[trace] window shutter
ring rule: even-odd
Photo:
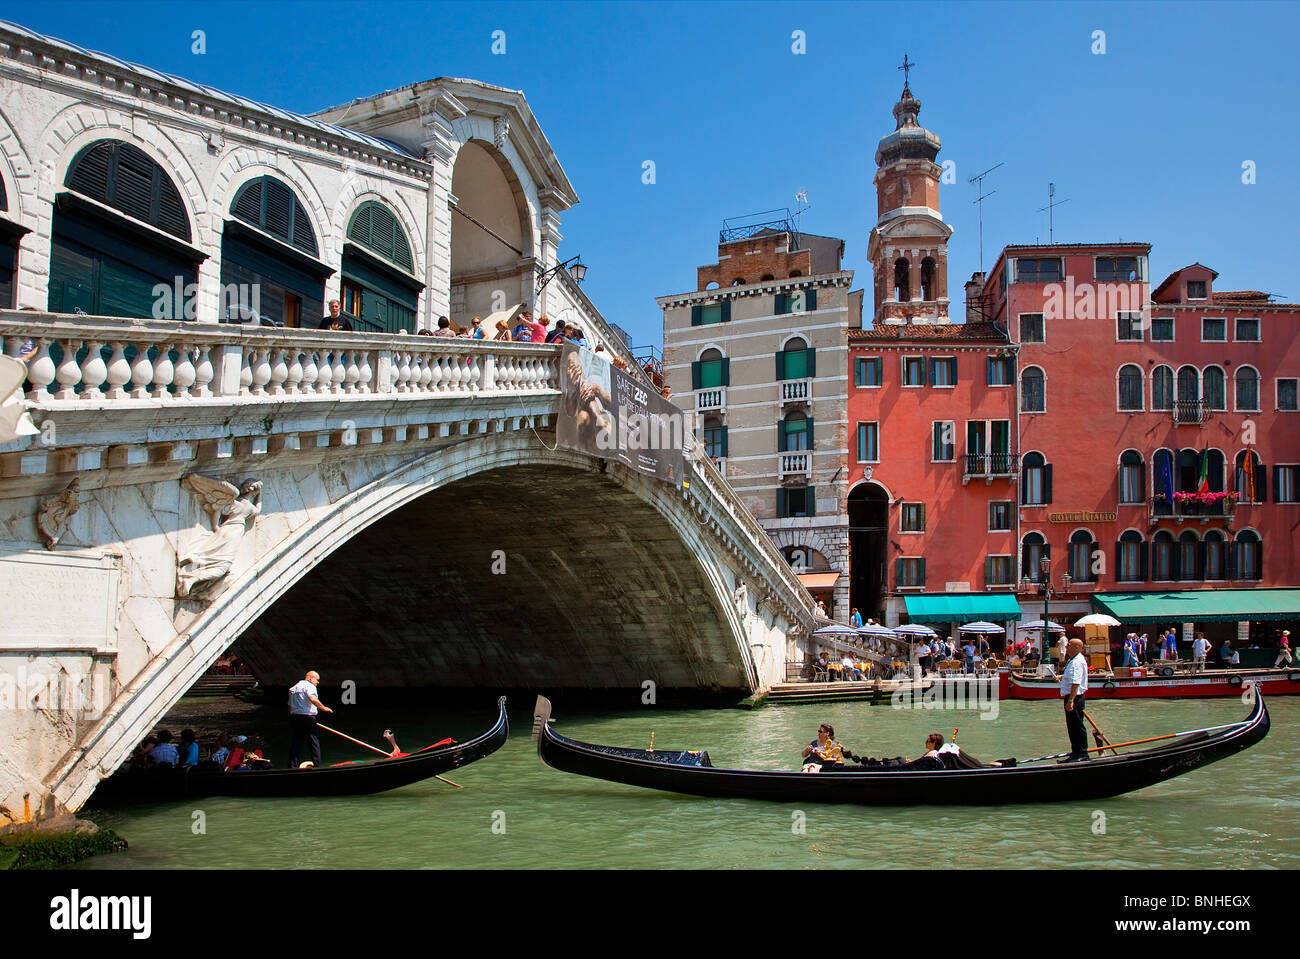
[[[779,351],[775,353],[775,379],[779,381],[785,379],[784,351]]]
[[[782,315],[786,313],[786,295],[783,293],[777,293],[774,298],[774,315]]]
[[[1263,556],[1263,543],[1262,538],[1258,541],[1256,549],[1256,559],[1254,580],[1263,580],[1263,569],[1264,565]]]
[[[985,587],[995,585],[993,575],[993,558],[986,556],[984,564]]]
[[[702,304],[694,304],[691,308],[691,326],[698,326],[702,324]]]
[[[1182,579],[1182,545],[1179,541],[1175,541],[1172,546],[1171,552],[1172,556],[1171,562],[1172,578],[1175,581]]]
[[[924,557],[919,560],[919,585],[923,587],[925,586],[926,578],[926,561]]]
[[[724,357],[722,360],[721,379],[721,385],[725,387],[730,385],[729,380],[729,358]]]
[[[1149,564],[1150,546],[1148,542],[1144,541],[1140,545],[1139,557],[1140,555],[1139,574],[1140,581],[1146,582],[1149,578]]]
[[[1128,581],[1124,572],[1123,557],[1123,542],[1117,540],[1115,544],[1115,577],[1116,581]]]
[[[786,491],[783,487],[777,490],[777,517],[782,518],[786,517],[787,513],[786,507],[787,503]]]
[[[1239,548],[1240,544],[1235,540],[1227,543],[1225,549],[1225,558],[1227,570],[1226,574],[1228,579],[1236,579],[1239,562]]]
[[[723,299],[721,302],[721,322],[729,322],[731,318],[731,299]]]
[[[691,363],[691,370],[692,390],[699,390],[701,387],[701,361],[695,361]]]
[[[1201,580],[1205,579],[1205,575],[1207,556],[1207,548],[1205,540],[1201,540],[1196,545],[1196,569],[1194,572],[1193,578]]]
[[[1267,501],[1267,471],[1265,466],[1260,461],[1256,466],[1256,497],[1258,502],[1263,502]]]
[[[904,581],[903,571],[904,565],[903,567],[904,562],[903,558],[899,557],[895,559],[895,586],[897,587],[902,585]]]
[[[986,383],[990,385],[994,384],[994,361],[991,356],[986,358]]]
[[[806,352],[807,375],[810,379],[816,376],[816,350],[810,346]]]
[[[1275,464],[1273,477],[1274,495],[1274,502],[1281,502],[1280,495],[1280,490],[1282,485],[1281,474],[1281,467]]]
[[[1048,464],[1043,467],[1043,500],[1044,504],[1048,504],[1052,503],[1052,465]]]
[[[808,288],[805,294],[806,310],[811,311],[816,309],[817,297],[815,288]]]
[[[813,451],[815,447],[814,420],[813,416],[807,416],[806,419],[808,448],[809,452]]]
[[[779,420],[776,425],[778,434],[777,441],[777,452],[786,452],[786,434],[784,428],[784,421]]]
[[[958,383],[959,369],[959,362],[954,358],[951,365],[952,373],[952,383],[955,387]]]
[[[865,360],[859,358],[854,360],[854,385],[859,388],[865,386],[866,370],[866,364]]]
[[[721,443],[721,457],[725,459],[728,455],[728,428],[724,425],[722,428]]]
[[[920,504],[919,517],[919,527],[920,531],[926,531],[926,504]]]
[[[810,485],[805,488],[805,512],[807,516],[811,517],[816,515],[815,487]]]

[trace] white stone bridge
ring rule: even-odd
[[[0,446],[0,707],[0,825],[79,807],[175,702],[233,644],[264,685],[291,685],[310,667],[324,672],[327,688],[349,678],[361,687],[640,688],[644,684],[745,694],[778,682],[814,620],[812,599],[700,449],[687,450],[686,482],[677,487],[555,446],[557,346],[2,312],[0,342],[10,356],[33,340],[28,399],[42,434]],[[230,569],[208,594],[178,599],[178,560],[213,539],[211,520],[183,479],[193,474],[239,483],[261,481],[261,511],[238,540]]]

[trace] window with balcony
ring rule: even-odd
[[[727,428],[719,417],[705,417],[703,425],[701,438],[704,444],[707,455],[714,460],[726,458],[728,454],[727,449]]]
[[[1241,366],[1234,373],[1236,398],[1235,409],[1241,411],[1258,412],[1260,408],[1259,403],[1259,373],[1251,366]]]
[[[955,421],[933,421],[932,426],[932,462],[954,462],[956,457],[955,450]]]
[[[1140,533],[1135,530],[1129,530],[1122,534],[1117,544],[1117,570],[1116,579],[1120,582],[1141,582],[1146,580],[1146,545]]]
[[[1027,577],[1034,582],[1040,582],[1040,566],[1042,558],[1050,558],[1050,549],[1041,533],[1031,532],[1024,535],[1022,542],[1022,577]]]
[[[1174,399],[1174,378],[1172,368],[1163,365],[1155,367],[1152,373],[1152,410],[1168,411],[1173,409]]]
[[[904,356],[902,360],[902,386],[907,387],[922,387],[926,385],[926,363],[924,357],[919,357]]]
[[[955,387],[957,383],[957,361],[955,357],[936,357],[930,359],[930,386],[935,387]]]
[[[718,349],[707,349],[702,355],[700,359],[692,364],[692,390],[713,389],[729,385],[729,359],[725,358]]]
[[[1218,318],[1204,317],[1202,321],[1202,342],[1226,342],[1226,318]]]
[[[862,388],[877,388],[882,386],[883,378],[883,362],[881,357],[860,357],[855,359],[855,386]]]
[[[798,452],[811,450],[812,446],[813,419],[799,410],[788,414],[778,426],[779,431],[778,440],[778,452]]]
[[[1118,375],[1118,391],[1119,401],[1118,410],[1123,411],[1142,411],[1144,407],[1144,383],[1145,379],[1142,371],[1137,365],[1128,364],[1120,368]]]
[[[1235,576],[1230,569],[1230,577],[1242,580],[1259,580],[1263,578],[1262,557],[1262,542],[1258,534],[1252,530],[1242,530],[1236,534],[1236,538],[1233,544],[1235,557]]]
[[[803,339],[795,338],[787,343],[784,349],[776,354],[776,379],[785,380],[811,378],[815,376],[815,350],[809,348]]]
[[[810,486],[782,488],[777,490],[777,514],[778,518],[806,517],[815,515],[815,509],[814,488]]]
[[[1035,366],[1025,368],[1021,375],[1021,408],[1024,413],[1038,413],[1045,412],[1045,378],[1042,369]]]
[[[1239,342],[1260,342],[1260,320],[1256,318],[1237,318],[1235,322],[1235,334],[1234,339]]]
[[[1144,341],[1144,326],[1141,312],[1135,311],[1122,311],[1117,314],[1117,340],[1122,341]]]
[[[1174,407],[1174,421],[1179,424],[1197,424],[1204,421],[1204,409],[1200,395],[1200,372],[1195,366],[1185,365],[1178,370],[1176,381],[1176,397]]]
[[[1092,535],[1088,530],[1081,529],[1074,532],[1071,536],[1069,544],[1068,563],[1068,571],[1073,581],[1081,583],[1096,581],[1096,576],[1092,567],[1094,553],[1096,549],[1096,543]]]
[[[1013,385],[1013,361],[1011,356],[994,356],[988,357],[987,366],[987,386],[1008,386]]]
[[[973,420],[967,422],[966,451],[966,474],[972,476],[1005,476],[1015,472],[1015,462],[1010,453],[1010,420]]]
[[[879,462],[879,422],[860,422],[857,428],[857,454],[859,463],[872,463]]]
[[[1058,258],[1017,258],[1016,263],[1016,282],[1055,282],[1062,280],[1062,261]]]
[[[1174,495],[1174,462],[1172,450],[1164,449],[1157,449],[1153,456],[1154,485],[1153,498],[1153,513],[1157,516],[1168,516],[1173,514]]]
[[[1045,343],[1045,327],[1043,313],[1029,313],[1019,315],[1020,331],[1020,343]]]
[[[1014,557],[1010,555],[988,555],[985,561],[985,587],[1009,587],[1014,586]]]
[[[1207,295],[1207,286],[1206,281],[1187,281],[1186,287],[1188,300],[1201,299],[1206,299]]]
[[[1243,450],[1236,455],[1234,463],[1234,488],[1238,495],[1239,502],[1252,504],[1267,502],[1267,472],[1259,457],[1258,453],[1252,450]]]
[[[1010,531],[1013,527],[1015,517],[1014,508],[1014,503],[1010,501],[990,501],[989,506],[989,515],[988,528],[989,532],[1002,531]]]
[[[1298,401],[1297,386],[1298,382],[1297,378],[1277,378],[1276,383],[1276,406],[1278,411],[1297,411],[1300,407]]]
[[[1145,503],[1145,485],[1144,466],[1141,454],[1134,450],[1127,450],[1121,455],[1119,469],[1119,501],[1121,505],[1131,505]]]
[[[895,561],[895,576],[897,588],[914,588],[925,587],[925,558],[899,557]]]
[[[1140,263],[1137,257],[1098,257],[1096,261],[1095,276],[1096,281],[1121,282],[1132,282],[1140,280]]]
[[[1152,578],[1157,581],[1171,581],[1175,579],[1175,545],[1172,534],[1167,531],[1161,530],[1155,534],[1152,544],[1153,573]]]
[[[1202,397],[1206,408],[1211,411],[1226,411],[1227,407],[1225,374],[1222,368],[1216,365],[1206,366],[1202,374]]]
[[[900,532],[925,532],[926,526],[925,503],[902,503],[900,510]]]
[[[1052,502],[1051,478],[1052,468],[1045,460],[1042,454],[1037,452],[1025,453],[1022,460],[1021,499],[1022,505],[1046,505]]]
[[[1152,318],[1151,341],[1156,342],[1170,342],[1175,340],[1175,324],[1173,315],[1158,315]]]
[[[1300,501],[1297,497],[1297,490],[1300,485],[1300,465],[1276,465],[1274,471],[1275,503],[1295,503]]]

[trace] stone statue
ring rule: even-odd
[[[238,489],[230,483],[191,473],[182,480],[182,485],[197,497],[213,527],[213,532],[196,548],[178,559],[177,576],[177,597],[186,597],[208,592],[228,574],[245,533],[260,511],[261,482],[246,479]]]
[[[36,524],[47,550],[53,550],[61,537],[66,531],[71,518],[80,509],[78,500],[80,489],[79,478],[74,478],[61,494],[41,502],[36,517]]]

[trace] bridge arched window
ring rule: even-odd
[[[1236,535],[1230,558],[1230,578],[1244,580],[1262,580],[1262,542],[1258,533],[1252,530],[1241,530]]]
[[[1125,364],[1118,372],[1118,410],[1123,411],[1142,411],[1144,407],[1144,388],[1145,378],[1140,368],[1132,364]]]
[[[417,321],[418,296],[424,285],[414,276],[414,264],[409,242],[395,215],[380,202],[371,200],[360,205],[350,219],[343,251],[341,286],[343,310],[361,321],[358,328],[373,332],[395,333],[402,330],[413,332]]]
[[[1122,534],[1117,544],[1117,582],[1141,582],[1147,580],[1147,545],[1139,531],[1129,530]]]
[[[692,364],[692,389],[696,390],[707,389],[715,389],[729,385],[729,359],[723,356],[720,350],[713,348],[705,350],[701,355],[700,359]]]
[[[1240,366],[1235,373],[1235,409],[1241,411],[1258,412],[1260,408],[1259,401],[1259,373],[1251,366]]]
[[[1045,378],[1042,369],[1036,366],[1029,366],[1022,371],[1021,382],[1022,410],[1028,413],[1036,413],[1045,412]]]
[[[1041,559],[1050,558],[1050,548],[1041,533],[1035,532],[1026,533],[1022,540],[1022,577],[1027,577],[1032,581],[1037,583],[1040,579],[1040,569]]]
[[[222,288],[221,320],[232,322],[248,321],[254,312],[269,325],[317,327],[324,312],[324,280],[335,271],[317,259],[316,235],[304,206],[290,187],[271,176],[261,176],[242,185],[236,193],[222,231]],[[247,294],[254,289],[261,292],[254,303]]]
[[[778,425],[780,432],[778,439],[778,452],[796,452],[807,451],[812,448],[813,436],[813,418],[801,411],[795,411],[788,414]]]
[[[1215,411],[1227,411],[1225,375],[1223,369],[1216,365],[1206,366],[1202,376],[1202,394],[1208,409]]]
[[[117,140],[99,140],[82,149],[72,161],[64,181],[65,191],[55,196],[49,274],[49,309],[54,312],[142,318],[194,319],[194,300],[174,301],[171,295],[161,304],[153,289],[160,283],[174,291],[179,276],[182,289],[197,282],[197,266],[206,256],[190,245],[192,227],[180,193],[168,172],[137,146]]]
[[[1236,455],[1234,463],[1235,469],[1234,489],[1242,503],[1261,503],[1267,500],[1267,473],[1258,453],[1253,450],[1243,450]]]
[[[1146,494],[1145,473],[1143,461],[1140,453],[1132,449],[1124,451],[1120,458],[1119,471],[1119,504],[1140,504],[1144,502]]]
[[[1161,364],[1152,371],[1152,410],[1168,411],[1173,409],[1174,395],[1174,380],[1172,368]]]
[[[906,258],[899,257],[894,263],[894,299],[899,302],[910,301],[910,266]]]
[[[1096,543],[1091,533],[1085,529],[1081,529],[1074,532],[1070,539],[1068,562],[1068,570],[1073,582],[1092,582],[1097,579],[1092,569],[1092,558],[1097,547]]]
[[[709,457],[716,460],[727,456],[727,428],[720,417],[710,416],[704,419],[701,438]]]

